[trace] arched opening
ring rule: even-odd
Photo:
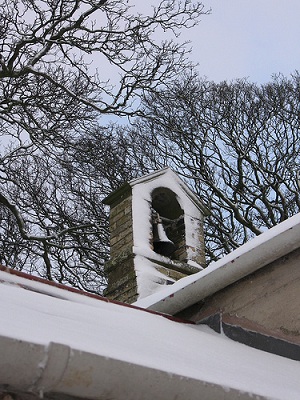
[[[173,260],[185,261],[186,257],[185,246],[185,236],[184,213],[178,201],[174,192],[167,188],[160,187],[153,190],[152,195],[152,243],[154,251],[157,253],[170,258]]]

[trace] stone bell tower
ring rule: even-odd
[[[186,276],[198,272],[205,266],[205,257],[203,227],[204,216],[208,214],[207,209],[181,179],[169,168],[164,168],[125,184],[106,198],[103,203],[110,206],[110,244],[111,248],[110,261],[105,265],[108,278],[108,287],[105,294],[108,298],[129,303],[133,303],[139,298],[145,297]]]

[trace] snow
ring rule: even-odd
[[[166,279],[166,276],[160,272],[154,267],[153,262],[144,256],[140,255],[135,255],[135,269],[137,278],[139,294],[140,292],[144,298],[152,294],[161,290],[165,287],[164,283]],[[168,280],[175,282],[172,278],[168,277]]]
[[[140,310],[93,299],[75,299],[85,297],[71,292],[72,301],[54,297],[65,290],[56,288],[50,289],[51,296],[31,291],[15,285],[1,282],[0,287],[0,299],[1,303],[0,314],[0,342],[1,336],[47,346],[52,342],[68,345],[73,349],[164,371],[170,374],[177,374],[183,377],[192,378],[214,384],[275,399],[299,400],[300,384],[300,363],[295,361],[260,351],[235,342],[204,327],[180,323]],[[35,281],[35,290],[43,291],[43,284]],[[6,273],[1,272],[2,282]],[[87,300],[91,304],[81,304]],[[19,283],[25,279],[17,278]]]
[[[294,250],[299,247],[300,239],[300,213],[299,213],[263,233],[217,261],[212,263],[205,269],[195,274],[181,279],[170,286],[166,287],[161,291],[153,294],[144,299],[140,299],[134,304],[140,307],[152,309],[160,312],[164,312],[172,314],[191,305],[191,302],[195,303],[236,281]]]
[[[195,249],[200,245],[197,233],[199,228],[199,222],[195,220],[195,216],[199,216],[199,209],[201,206],[197,198],[170,168],[166,168],[156,172],[134,180],[129,183],[132,188],[133,237],[134,246],[133,250],[136,255],[141,256],[135,258],[135,267],[137,274],[137,280],[139,295],[139,299],[146,297],[151,293],[160,291],[166,287],[161,284],[162,280],[157,278],[165,277],[156,271],[154,263],[146,262],[145,256],[153,260],[170,263],[170,259],[162,256],[154,252],[149,245],[151,228],[151,205],[152,201],[151,194],[153,190],[159,187],[167,188],[174,192],[180,207],[184,210],[184,214],[186,230],[186,242],[188,245],[188,252],[189,264],[198,267],[200,271],[202,267],[192,260],[194,255]]]

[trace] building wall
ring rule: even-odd
[[[273,338],[286,342],[297,345],[298,349],[294,346],[292,351],[297,353],[297,360],[300,356],[300,249],[293,252],[220,291],[200,303],[189,308],[180,313],[181,317],[189,318],[197,323],[206,323],[219,332],[226,330],[225,334],[239,341],[239,335],[248,334],[248,341],[255,343],[255,333],[258,337]]]

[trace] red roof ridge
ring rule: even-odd
[[[0,265],[0,270],[14,276],[30,281],[35,282],[53,287],[83,296],[108,303],[116,304],[117,305],[134,309],[163,317],[171,320],[177,322],[182,323],[195,324],[194,322],[175,317],[164,313],[162,313],[126,303],[114,300],[112,300],[97,294],[86,292],[82,290],[52,281],[26,273],[7,267]],[[16,285],[33,290],[30,286],[19,284]],[[47,294],[46,292],[42,294]],[[1,283],[1,277],[0,280]]]

